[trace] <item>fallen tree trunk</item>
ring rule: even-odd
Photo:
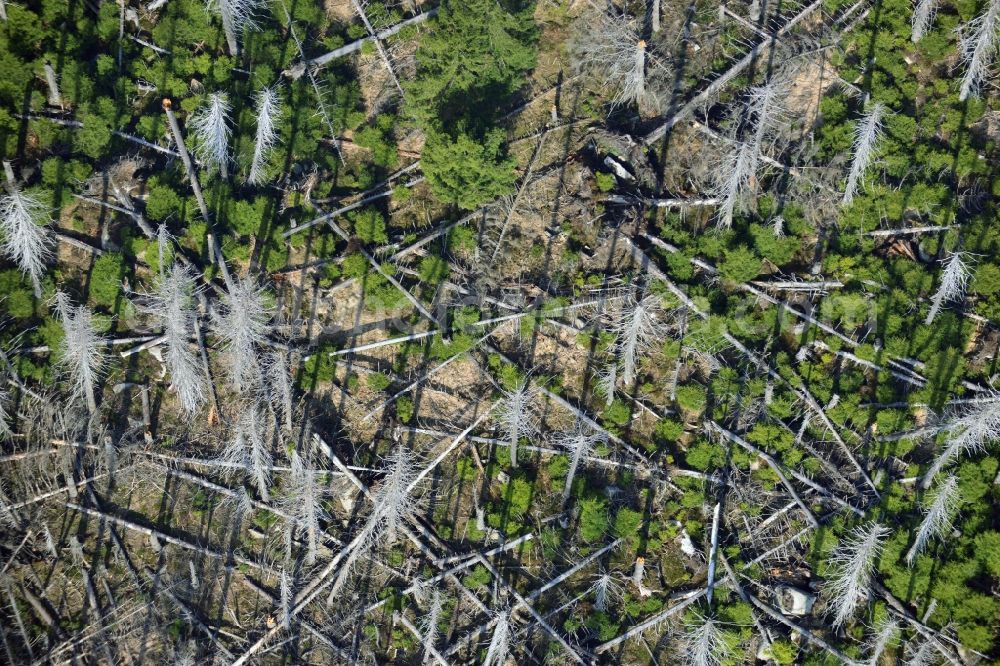
[[[419,14],[411,18],[378,32],[373,36],[366,37],[314,58],[298,62],[282,72],[284,76],[296,80],[305,74],[308,68],[319,68],[341,57],[360,51],[366,43],[373,40],[382,41],[391,37],[406,28],[424,22],[437,14],[439,9],[435,8],[425,13]]]

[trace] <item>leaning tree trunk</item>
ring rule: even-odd
[[[207,222],[211,220],[193,163],[186,148],[180,127],[172,108],[172,103],[170,99],[165,98],[162,103],[163,108],[166,114],[169,126],[187,174],[201,213]]]
[[[645,94],[645,71],[646,49],[647,44],[645,40],[640,40],[637,44],[634,56],[635,60],[635,72],[637,77],[636,92],[636,100],[641,100]]]
[[[234,57],[239,57],[239,44],[236,35],[235,27],[228,3],[224,0],[219,2],[219,7],[223,28],[230,53]]]
[[[56,74],[48,61],[46,61],[43,66],[45,77],[49,92],[48,95],[48,105],[62,107],[63,105],[58,85]]]
[[[653,0],[652,5],[651,29],[654,34],[659,32],[660,28],[660,0]]]

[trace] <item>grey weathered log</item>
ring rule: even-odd
[[[704,106],[730,82],[738,76],[777,41],[779,37],[785,35],[817,9],[823,6],[823,0],[814,0],[791,19],[770,38],[753,46],[747,54],[717,78],[703,90],[672,114],[656,129],[649,133],[642,141],[647,145],[652,144],[659,140],[671,129],[677,124],[689,116],[696,110]]]
[[[194,165],[186,148],[180,127],[172,108],[171,100],[165,98],[162,103],[174,141],[183,164],[201,213],[207,224],[211,227],[211,218],[200,185]],[[210,258],[214,261],[214,255]]]
[[[307,68],[319,68],[337,59],[361,50],[365,43],[371,41],[374,37],[366,37],[317,57],[295,63],[288,69],[281,72],[285,76],[296,80],[306,73]],[[434,8],[376,33],[374,39],[383,41],[412,25],[416,25],[425,21],[437,14],[438,9]]]

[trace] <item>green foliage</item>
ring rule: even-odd
[[[476,238],[475,233],[469,226],[456,226],[448,233],[448,243],[449,251],[453,253],[460,252],[472,252],[476,246]]]
[[[690,446],[685,455],[686,463],[691,467],[697,470],[706,472],[715,469],[720,468],[726,463],[726,452],[724,448],[718,445],[700,439],[699,441]]]
[[[384,216],[377,210],[373,208],[367,208],[350,215],[353,222],[355,235],[364,242],[369,244],[374,243],[383,244],[387,242],[386,225]]]
[[[704,410],[707,400],[707,391],[702,387],[695,384],[684,384],[677,387],[676,394],[676,400],[678,405],[686,412],[692,414],[697,414]]]
[[[370,389],[374,391],[384,391],[391,383],[391,379],[384,374],[374,372],[367,375],[367,383]]]
[[[624,539],[628,543],[634,547],[640,536],[640,528],[642,524],[643,514],[626,507],[622,507],[616,514],[614,524],[614,534],[616,538]]]
[[[489,0],[444,0],[439,9],[439,13],[420,42],[416,57],[418,64],[416,75],[407,85],[407,107],[424,130],[426,138],[421,160],[422,170],[435,195],[443,201],[469,210],[512,191],[515,181],[514,162],[507,157],[504,145],[504,132],[493,123],[507,98],[521,86],[525,74],[534,66],[536,33],[530,4],[515,0],[508,2]]]
[[[506,156],[503,131],[497,129],[486,132],[479,138],[464,132],[459,132],[454,136],[448,133],[434,130],[428,132],[421,160],[422,169],[435,195],[444,202],[457,204],[462,208],[471,210],[486,202],[512,192],[515,184],[514,161]]]
[[[372,151],[373,163],[386,169],[394,169],[398,163],[398,155],[393,130],[394,116],[387,114],[381,114],[375,120],[374,124],[363,128],[354,133],[354,139],[355,143]]]
[[[470,590],[475,590],[483,588],[490,583],[492,577],[488,569],[484,566],[480,564],[471,569],[462,579],[463,585]]]
[[[684,427],[682,423],[668,418],[658,422],[654,430],[654,436],[660,441],[666,443],[673,443],[677,442],[684,432]]]
[[[761,259],[751,249],[741,246],[723,251],[723,258],[718,267],[719,271],[723,278],[733,283],[741,284],[750,281],[760,273],[761,267]]]
[[[616,180],[613,174],[597,171],[599,172],[595,172],[595,179],[599,191],[604,192],[610,192],[616,185]]]
[[[414,404],[412,399],[408,396],[404,395],[399,397],[396,401],[396,415],[399,420],[404,423],[409,423],[414,415]]]
[[[99,115],[84,112],[79,119],[84,125],[75,135],[77,147],[86,155],[94,160],[99,159],[110,142],[112,137],[110,123]]]
[[[355,253],[345,256],[341,265],[341,271],[345,278],[350,278],[359,279],[363,277],[367,274],[369,267],[369,263],[366,257],[360,253]]]
[[[608,510],[608,500],[600,496],[591,496],[580,499],[579,508],[579,529],[581,537],[586,543],[592,543],[603,538],[609,527]]]
[[[125,258],[119,253],[104,253],[95,260],[90,273],[89,290],[89,297],[92,304],[106,309],[113,312],[122,296],[122,280],[127,275]]]
[[[499,2],[495,0],[446,0],[441,3],[439,13],[420,42],[416,56],[419,65],[416,75],[407,85],[407,101],[410,109],[425,126],[437,122],[449,124],[459,117],[492,116],[496,111],[496,105],[518,89],[525,74],[534,67],[536,31],[532,15],[533,5],[518,0]]]
[[[0,271],[0,294],[2,298],[0,305],[7,314],[16,319],[26,319],[34,316],[35,300],[31,284],[27,277],[20,271],[15,269]]]
[[[793,643],[787,639],[779,638],[772,642],[767,652],[774,661],[781,666],[790,666],[795,663],[798,653],[798,647]]]
[[[429,254],[421,260],[419,268],[419,276],[422,281],[430,285],[435,286],[447,278],[450,269],[447,261],[433,254]]]
[[[607,406],[603,412],[603,419],[609,423],[618,426],[626,426],[631,420],[631,408],[624,402],[615,398],[612,404]]]
[[[166,186],[154,186],[150,190],[146,203],[146,215],[151,219],[155,221],[162,221],[172,216],[177,217],[181,209],[181,199],[174,190]]]

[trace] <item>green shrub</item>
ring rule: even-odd
[[[608,499],[598,496],[581,499],[580,504],[579,530],[582,539],[590,544],[603,538],[609,527],[608,510]]]
[[[181,206],[181,199],[174,190],[165,186],[155,186],[150,189],[146,202],[146,216],[155,221],[162,221],[171,216],[179,217]]]
[[[108,253],[103,254],[96,259],[90,272],[89,291],[90,302],[95,305],[113,311],[122,293],[122,280],[126,275],[126,264],[123,256],[119,253]]]

